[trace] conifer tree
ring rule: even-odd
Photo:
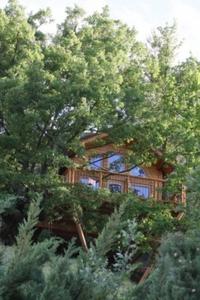
[[[137,293],[138,300],[145,296],[145,299],[150,300],[156,300],[160,299],[167,300],[198,300],[200,297],[200,289],[199,285],[200,275],[200,239],[198,230],[192,230],[194,231],[189,231],[185,234],[179,233],[169,235],[165,241],[163,240],[159,253],[158,261],[155,269],[145,283],[139,287]]]

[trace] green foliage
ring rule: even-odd
[[[15,208],[17,204],[18,199],[17,198],[15,195],[7,194],[0,194],[0,215],[5,214],[11,213]]]
[[[28,299],[77,299],[81,300],[88,299],[100,300],[106,299],[110,300],[115,299],[122,299],[130,289],[134,289],[133,285],[127,285],[127,281],[130,270],[128,266],[129,260],[131,256],[131,248],[129,248],[129,253],[124,254],[119,252],[116,260],[114,272],[109,269],[107,260],[102,249],[110,250],[112,244],[111,240],[114,236],[109,233],[115,233],[115,228],[119,228],[120,224],[120,216],[123,210],[123,205],[119,210],[119,217],[117,210],[109,221],[109,224],[96,242],[87,253],[75,247],[73,243],[69,244],[67,249],[63,255],[57,255],[56,250],[61,242],[54,239],[47,239],[41,242],[33,242],[33,236],[40,211],[40,199],[31,202],[27,219],[20,226],[15,246],[9,247],[3,247],[0,268],[0,299],[10,300],[15,299],[25,300]],[[136,226],[134,225],[127,232],[123,231],[124,241],[125,244],[134,241],[134,237],[137,235]],[[129,240],[126,239],[129,235]]]
[[[137,247],[139,252],[148,252],[157,247],[161,236],[168,232],[175,231],[179,228],[185,229],[184,219],[181,221],[177,221],[172,214],[173,208],[171,205],[156,202],[153,199],[148,201],[140,199],[131,193],[127,194],[113,193],[106,189],[98,190],[94,190],[89,187],[79,184],[73,185],[66,185],[55,190],[51,190],[51,194],[48,196],[48,200],[44,201],[45,212],[49,220],[54,221],[58,221],[76,217],[81,221],[83,227],[87,232],[98,233],[106,231],[110,236],[112,243],[112,248],[109,243],[109,247],[114,251],[120,250],[124,249],[122,241],[121,230],[125,229],[127,232],[129,225],[129,221],[136,220],[140,234],[137,237]],[[119,227],[115,227],[108,230],[109,222],[107,223],[109,214],[115,209],[117,209],[121,204],[124,210],[117,212],[117,220],[114,212],[111,218],[112,220],[112,226],[115,222]],[[104,253],[107,253],[107,249],[104,245]],[[109,236],[106,240],[109,241]]]
[[[125,81],[126,87],[125,91],[135,85],[136,89],[140,86],[136,96],[133,90],[131,96],[128,94],[123,94],[121,99],[123,110],[123,116],[113,127],[113,140],[123,143],[125,137],[131,140],[135,140],[132,146],[131,160],[139,164],[147,163],[156,161],[158,157],[165,163],[173,164],[176,168],[174,180],[178,178],[183,181],[189,166],[191,167],[198,160],[199,152],[199,96],[199,63],[193,57],[178,65],[176,64],[175,60],[179,45],[176,38],[176,25],[169,26],[159,27],[148,41],[146,52],[141,68],[145,77],[137,77],[136,83],[132,82],[133,76],[130,70]]]
[[[187,170],[197,159],[199,130],[199,105],[198,101],[199,85],[199,64],[193,57],[178,65],[174,63],[175,55],[179,45],[176,39],[176,27],[167,25],[156,29],[146,47],[137,41],[135,31],[119,21],[111,19],[107,8],[86,18],[82,9],[75,7],[66,9],[66,18],[53,38],[46,43],[39,27],[48,20],[50,14],[49,10],[41,10],[34,15],[27,17],[16,1],[11,0],[6,8],[1,10],[0,37],[1,41],[0,108],[0,123],[1,127],[0,148],[2,155],[0,162],[1,170],[0,174],[1,188],[12,193],[25,194],[28,189],[42,189],[49,181],[49,185],[58,184],[57,169],[62,165],[70,166],[71,162],[65,157],[69,150],[83,155],[79,139],[84,130],[108,130],[116,143],[122,143],[128,139],[134,140],[130,154],[133,162],[140,163],[155,162],[157,154],[163,161],[182,166],[176,169],[176,177],[183,178]]]
[[[173,223],[173,218],[171,213],[172,209],[172,206],[168,204],[164,205],[152,199],[146,200],[138,199],[136,196],[133,202],[131,195],[129,195],[129,201],[127,207],[127,209],[124,216],[126,218],[130,217],[135,218],[141,221],[140,225],[142,229],[143,227],[146,232],[149,231],[149,234],[152,230],[156,236],[164,232],[164,230],[172,230]]]
[[[175,61],[175,53],[179,46],[176,37],[176,26],[159,27],[149,40],[147,46],[137,41],[135,31],[119,21],[110,18],[108,8],[104,8],[102,12],[86,17],[83,10],[77,6],[66,9],[66,18],[52,39],[42,32],[41,25],[49,21],[50,10],[42,10],[27,17],[22,7],[14,0],[10,0],[5,8],[0,10],[0,194],[0,216],[9,216],[16,230],[14,215],[20,202],[29,203],[32,194],[40,192],[45,211],[52,220],[73,216],[81,220],[87,230],[102,233],[86,254],[72,244],[62,257],[55,253],[60,242],[53,239],[47,239],[42,242],[33,242],[34,229],[40,212],[39,201],[31,204],[27,220],[19,228],[19,234],[13,247],[2,248],[0,272],[0,296],[2,300],[19,299],[97,299],[134,299],[135,288],[124,282],[131,272],[130,261],[136,253],[148,252],[157,247],[160,238],[164,233],[176,230],[177,224],[172,217],[170,207],[157,204],[152,201],[142,201],[131,195],[112,194],[105,190],[95,191],[79,185],[73,187],[62,184],[58,174],[58,169],[64,166],[69,167],[74,165],[68,155],[74,153],[80,156],[84,154],[84,150],[80,143],[80,136],[86,131],[108,131],[116,144],[123,144],[126,140],[134,141],[127,159],[140,165],[155,163],[159,160],[164,168],[169,163],[177,167],[170,177],[171,184],[168,193],[178,193],[177,185],[185,181],[185,173],[199,161],[199,111],[199,93],[200,73],[199,62],[192,57],[177,65]],[[163,292],[163,299],[173,299],[173,294],[178,299],[194,299],[199,292],[198,285],[198,233],[187,233],[185,238],[180,234],[176,234],[163,243],[157,268],[143,289],[149,299],[160,299],[159,292]],[[199,170],[191,180],[193,191],[190,196],[193,209],[189,207],[186,215],[189,228],[197,228],[199,223]],[[113,251],[115,254],[113,270],[109,269],[105,255]],[[105,209],[110,211],[117,207],[107,224],[108,214],[98,214]],[[24,210],[23,204],[20,210]],[[177,257],[172,253],[178,253]]]
[[[1,128],[0,143],[0,150],[2,155],[0,159],[0,177],[2,190],[19,195],[26,195],[28,190],[41,191],[48,187],[57,185],[59,181],[57,174],[59,167],[72,165],[71,160],[66,158],[69,151],[83,154],[83,150],[80,144],[80,136],[86,130],[101,130],[118,118],[117,111],[119,105],[116,101],[121,92],[123,79],[123,71],[129,64],[130,51],[133,55],[138,56],[140,47],[135,37],[135,32],[120,22],[111,19],[107,10],[89,17],[85,18],[80,8],[66,9],[66,19],[52,40],[45,44],[45,37],[41,37],[40,25],[47,21],[50,11],[41,11],[27,18],[22,8],[14,0],[8,2],[7,8],[0,11],[1,15],[0,37],[1,41],[0,90],[0,124]]]
[[[122,200],[125,196],[123,195],[110,193],[110,191],[106,189],[95,190],[82,184],[74,184],[76,185],[65,184],[55,188],[56,189],[49,189],[48,199],[44,201],[43,206],[44,206],[44,210],[50,221],[54,221],[66,218],[72,216],[76,217],[81,220],[88,232],[92,231],[93,232],[97,231],[97,232],[101,231],[106,222],[108,218],[108,214],[113,211],[113,205],[119,205]]]
[[[22,220],[23,216],[23,211],[25,210],[25,206],[24,199],[12,194],[0,193],[0,239],[1,243],[10,244],[15,240],[15,236],[17,232],[17,224]]]
[[[38,221],[38,216],[40,212],[40,208],[39,207],[40,203],[39,198],[37,201],[33,201],[30,206],[29,213],[27,219],[21,224],[19,229],[19,233],[16,240],[16,245],[12,247],[12,251],[9,258],[3,257],[2,262],[0,277],[0,295],[1,299],[34,299],[35,295],[33,294],[33,290],[37,287],[39,293],[42,286],[42,282],[44,281],[44,277],[42,268],[46,262],[55,251],[58,245],[58,243],[54,240],[46,240],[41,243],[32,244],[32,240],[34,232],[34,228]],[[4,248],[4,252],[6,256],[6,248]]]
[[[123,223],[122,225],[122,216],[124,212],[126,205],[126,203],[122,203],[119,209],[119,211],[116,209],[109,219],[95,243],[96,247],[97,253],[101,255],[106,255],[109,251],[109,250],[113,249],[114,243],[116,249],[116,242],[121,232],[124,225]],[[124,239],[123,231],[122,235]]]
[[[156,202],[153,199],[148,201],[139,199],[130,194],[129,193],[125,211],[122,218],[122,221],[135,219],[138,225],[138,230],[141,234],[138,237],[138,241],[137,241],[139,253],[143,253],[148,252],[148,253],[157,248],[160,242],[161,237],[168,232],[175,231],[179,228],[180,230],[183,221],[179,222],[173,217],[172,213],[173,209],[172,206],[165,204]]]
[[[188,173],[187,180],[187,198],[186,217],[186,224],[189,229],[198,229],[200,225],[200,184],[199,186],[200,170],[199,165],[197,165],[193,170]]]
[[[199,281],[200,271],[199,273],[200,263],[199,265],[200,257],[200,239],[198,230],[194,231],[188,231],[187,234],[178,233],[169,235],[167,239],[162,243],[159,253],[158,261],[154,271],[144,285],[140,286],[138,292],[138,300],[145,296],[145,299],[152,300],[160,299],[167,300],[179,299],[192,300],[197,300],[200,296]]]

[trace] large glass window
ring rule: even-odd
[[[130,172],[132,176],[141,177],[146,177],[146,175],[143,169],[137,166],[135,166]]]
[[[99,187],[99,181],[94,178],[90,177],[84,177],[80,178],[80,183],[81,183],[88,186],[93,188],[94,189],[98,189]]]
[[[111,154],[109,158],[108,156],[108,166],[110,171],[116,172],[120,172],[124,170],[125,168],[125,166],[123,162],[123,156],[119,154],[115,154],[113,155]]]
[[[137,194],[136,195],[145,199],[149,198],[150,194],[150,189],[149,187],[144,185],[139,185],[135,184],[131,186],[133,193]]]
[[[89,164],[90,168],[96,170],[101,169],[103,165],[103,157],[102,155],[98,155],[96,156],[95,156],[91,158],[90,157]]]

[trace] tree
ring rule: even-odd
[[[0,299],[8,300],[15,299],[25,300],[28,299],[63,299],[78,300],[91,299],[97,300],[106,299],[122,299],[130,289],[134,289],[134,285],[128,285],[128,278],[131,268],[128,267],[128,263],[134,249],[129,248],[129,252],[125,253],[118,253],[116,260],[114,271],[108,269],[108,262],[105,255],[111,248],[115,232],[119,231],[121,215],[125,207],[124,205],[112,215],[106,227],[97,240],[87,253],[78,248],[72,243],[69,244],[63,255],[56,254],[57,248],[64,242],[53,238],[34,243],[33,238],[40,211],[40,203],[41,197],[36,195],[29,208],[27,219],[20,225],[18,234],[16,238],[16,244],[11,247],[5,247],[1,246],[0,279]],[[123,236],[125,245],[129,239],[133,242],[137,234],[136,224],[134,223],[127,231],[123,230]]]
[[[128,64],[130,51],[138,52],[138,45],[135,39],[135,32],[131,30],[120,22],[110,19],[107,10],[84,19],[83,23],[78,24],[79,16],[78,7],[73,10],[68,9],[66,19],[51,43],[42,44],[35,35],[37,28],[35,23],[37,18],[43,23],[43,11],[28,18],[24,15],[22,9],[13,1],[11,1],[5,11],[1,11],[3,18],[2,34],[6,35],[12,26],[13,34],[12,39],[6,42],[6,49],[1,52],[5,57],[1,60],[6,62],[0,82],[1,88],[1,116],[2,131],[0,144],[2,156],[1,164],[2,174],[2,188],[21,195],[27,190],[46,186],[56,184],[56,176],[59,166],[70,165],[70,161],[66,156],[69,151],[83,152],[79,140],[81,135],[85,130],[100,129],[108,122],[108,117],[116,115],[116,104],[115,100],[120,92],[123,79],[123,67]],[[12,51],[15,46],[17,31],[15,27],[19,27],[21,37],[18,42],[14,60],[9,60],[12,55],[7,56],[9,46]],[[77,24],[76,28],[70,24]],[[21,48],[25,51],[24,55]]]
[[[144,295],[149,300],[164,299],[162,300],[175,299],[190,299],[195,300],[199,299],[200,292],[199,287],[199,259],[200,243],[198,230],[188,231],[186,235],[177,232],[175,235],[169,235],[167,239],[162,244],[159,252],[159,256],[156,268],[144,285],[138,288],[138,300]]]
[[[66,20],[61,24],[57,34],[47,43],[45,42],[46,36],[41,36],[40,25],[47,21],[48,11],[40,11],[34,15],[26,16],[22,8],[14,0],[10,0],[6,8],[0,11],[1,15],[0,37],[2,41],[0,55],[1,62],[0,87],[0,124],[1,128],[0,143],[0,188],[3,193],[14,194],[22,203],[21,211],[31,199],[32,192],[42,192],[45,198],[50,188],[56,193],[56,188],[62,185],[58,172],[59,168],[64,166],[68,167],[72,165],[72,161],[68,157],[68,153],[77,153],[81,155],[85,152],[80,143],[80,137],[86,131],[103,129],[109,125],[118,118],[118,105],[116,100],[121,92],[123,80],[123,71],[129,63],[130,54],[138,57],[140,48],[135,36],[135,31],[130,29],[119,21],[110,19],[107,8],[85,19],[82,9],[76,8],[67,10]]]
[[[157,28],[148,42],[145,54],[139,68],[143,76],[139,76],[140,73],[130,65],[127,71],[124,83],[123,93],[121,99],[122,105],[122,117],[113,127],[113,139],[119,136],[119,142],[128,139],[134,141],[131,156],[138,164],[154,162],[160,158],[165,163],[173,164],[175,168],[174,177],[184,180],[185,175],[190,167],[197,163],[199,154],[199,126],[198,122],[199,118],[199,63],[193,58],[189,58],[184,62],[177,64],[175,60],[177,51],[180,46],[176,38],[176,25],[168,26]],[[175,186],[173,188],[175,192]]]

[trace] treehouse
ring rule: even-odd
[[[128,143],[121,147],[117,147],[109,141],[108,135],[105,132],[100,134],[89,134],[83,137],[81,141],[86,151],[85,158],[81,158],[75,155],[71,155],[71,158],[78,167],[74,168],[66,169],[63,174],[66,182],[73,184],[78,183],[89,186],[94,189],[106,188],[115,193],[123,193],[132,192],[144,199],[153,198],[157,201],[172,201],[176,203],[185,203],[185,194],[182,189],[178,195],[167,195],[163,192],[163,188],[166,182],[166,175],[173,171],[173,167],[169,165],[164,165],[158,154],[157,155],[156,163],[149,166],[142,165],[127,164],[125,158],[130,148]]]
[[[164,188],[167,179],[167,175],[173,172],[173,166],[163,162],[162,157],[159,152],[154,151],[155,159],[151,165],[136,165],[127,158],[132,150],[131,147],[131,142],[125,143],[120,147],[111,142],[107,134],[103,133],[99,134],[89,134],[84,136],[81,141],[85,151],[84,157],[76,155],[75,153],[68,153],[68,156],[74,161],[74,168],[62,168],[59,173],[64,178],[64,182],[74,185],[79,184],[85,185],[94,190],[106,188],[112,193],[128,193],[133,193],[142,199],[142,204],[150,198],[158,202],[173,202],[175,205],[180,204],[185,205],[186,199],[184,190],[180,188],[178,194],[167,195]],[[99,233],[96,226],[99,220],[112,214],[115,206],[110,203],[102,202],[97,209],[91,213],[95,213],[94,222],[95,226],[87,227],[87,208],[82,208],[84,213],[78,216],[78,214],[68,213],[66,205],[62,209],[61,218],[52,222],[48,222],[48,218],[40,222],[38,225],[39,230],[47,229],[69,241],[73,237],[77,237],[77,241],[85,251],[88,251],[88,245],[90,241],[95,239]],[[151,254],[147,253],[146,258],[141,253],[133,259],[141,265],[134,278],[135,282],[142,282],[147,278],[153,267],[154,263]],[[184,213],[176,211],[172,209],[172,215],[178,219],[181,219]],[[151,240],[153,247],[158,247],[159,239],[156,235],[156,238]],[[107,255],[112,261],[112,253]],[[142,215],[138,218],[146,218]],[[89,207],[89,213],[92,212]],[[81,198],[82,194],[77,197]]]
[[[76,155],[75,153],[68,153],[68,156],[74,161],[74,168],[62,168],[59,173],[64,178],[64,182],[74,185],[79,184],[85,185],[95,190],[106,188],[112,193],[135,193],[142,201],[147,201],[151,198],[158,202],[173,202],[175,205],[180,204],[185,205],[186,199],[184,190],[181,187],[177,194],[170,195],[165,193],[163,189],[166,183],[167,175],[173,172],[173,166],[164,163],[159,152],[154,152],[155,158],[154,163],[150,165],[136,165],[129,160],[127,158],[133,142],[125,143],[120,147],[111,142],[107,134],[103,133],[99,134],[89,134],[84,136],[81,141],[85,151],[84,157]],[[63,217],[53,222],[49,222],[47,218],[37,225],[42,230],[47,229],[64,238],[69,241],[72,237],[78,237],[77,242],[78,240],[82,247],[86,252],[88,249],[88,244],[91,239],[95,239],[99,233],[96,229],[88,230],[82,217],[67,213],[67,207],[62,208]],[[143,256],[134,258],[143,266],[139,269],[137,282],[142,282],[147,278],[153,267],[150,254],[148,261],[144,261]],[[111,215],[115,206],[110,203],[101,203],[99,207],[95,211],[97,218],[97,214],[101,217]],[[175,211],[171,214],[178,219],[182,219],[183,213]],[[159,242],[157,238],[151,242],[158,246]],[[95,218],[95,223],[99,220]],[[83,212],[87,215],[87,211]]]

